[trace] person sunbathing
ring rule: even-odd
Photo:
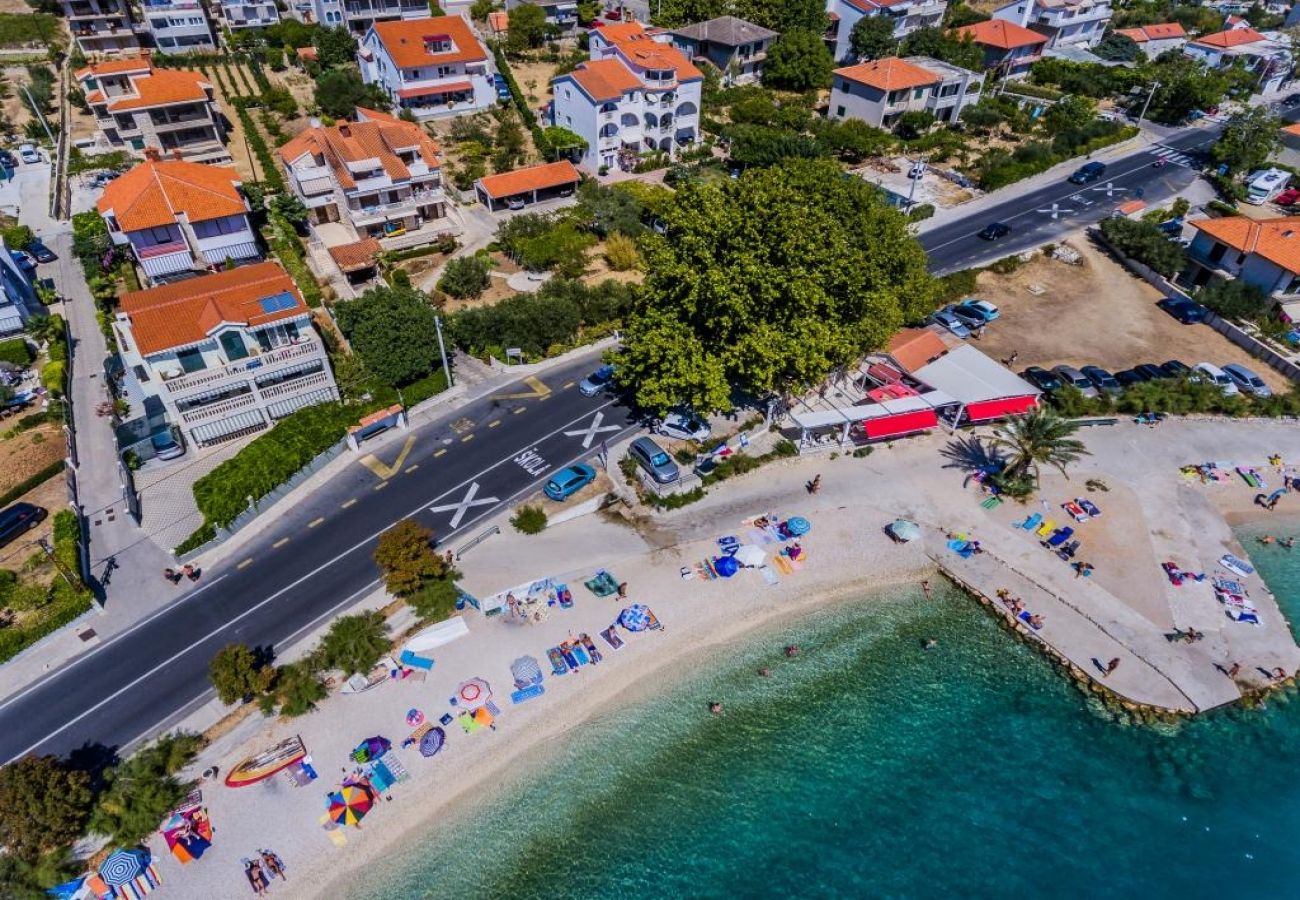
[[[1042,616],[1038,614],[1031,614],[1028,620],[1030,625],[1036,629],[1041,628],[1044,621]]]

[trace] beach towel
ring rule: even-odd
[[[570,669],[576,671],[580,665],[577,660],[572,651],[563,648],[559,648],[563,659]]]
[[[659,630],[663,627],[653,612],[647,609],[648,621],[648,630]]]
[[[1234,580],[1216,576],[1212,582],[1214,587],[1218,590],[1237,595],[1244,595],[1248,592],[1241,582]]]
[[[461,712],[457,717],[457,721],[467,735],[474,732],[480,730],[481,726],[468,712]]]
[[[1037,535],[1045,538],[1055,530],[1057,526],[1055,521],[1052,519],[1046,519],[1036,531]]]
[[[569,651],[577,661],[578,665],[585,665],[590,662],[590,658],[583,647],[575,645],[569,649]]]
[[[1042,627],[1039,625],[1034,625],[1030,620],[1032,614],[1027,611],[1022,611],[1017,618],[1035,630],[1038,630]]]
[[[795,572],[790,560],[785,555],[778,555],[773,558],[773,563],[779,572],[784,575],[791,575]]]
[[[511,695],[512,704],[519,704],[543,694],[546,691],[542,685],[532,685],[526,688],[513,691]]]
[[[776,572],[768,565],[763,565],[757,569],[768,585],[775,585],[779,584],[779,578]]]
[[[1074,501],[1069,501],[1062,504],[1062,508],[1077,522],[1081,523],[1087,521],[1089,517],[1081,505]]]
[[[1068,526],[1058,530],[1047,542],[1049,546],[1054,547],[1059,546],[1070,538],[1074,532],[1073,528]]]
[[[973,553],[973,546],[967,540],[961,540],[955,539],[949,541],[947,545],[949,549],[964,559],[968,559]]]
[[[1225,554],[1220,558],[1219,563],[1225,568],[1243,577],[1247,577],[1254,574],[1254,568],[1244,561],[1231,554]]]
[[[611,573],[602,569],[597,572],[593,578],[583,583],[585,587],[598,597],[605,597],[617,592],[619,582]]]
[[[561,675],[566,674],[568,670],[563,655],[558,647],[552,647],[547,650],[548,658],[552,666],[554,675]]]
[[[980,506],[987,510],[991,510],[995,509],[1002,504],[1003,500],[1001,497],[996,496],[992,496],[981,502]]]
[[[1026,530],[1035,530],[1042,521],[1042,515],[1036,512],[1031,515],[1022,523],[1017,523],[1017,527]]]
[[[1262,624],[1258,616],[1255,612],[1230,609],[1226,611],[1227,616],[1234,621],[1256,625]]]
[[[1101,516],[1101,511],[1093,502],[1085,498],[1076,498],[1075,501],[1090,517],[1097,517]]]
[[[579,638],[590,657],[593,664],[601,662],[603,657],[593,641],[585,632],[579,636]]]
[[[1173,561],[1168,561],[1161,564],[1162,569],[1164,570],[1171,583],[1175,586],[1182,586],[1184,579],[1184,574]]]
[[[473,722],[480,728],[493,726],[495,718],[494,714],[488,710],[486,705],[477,709],[473,714]]]
[[[616,633],[615,626],[611,626],[606,629],[599,632],[600,636],[609,644],[612,649],[617,650],[621,649],[624,645],[625,641]]]
[[[433,659],[419,656],[411,651],[403,650],[399,658],[400,661],[403,665],[427,671],[431,669],[435,663]]]
[[[568,588],[566,584],[560,584],[555,586],[556,598],[563,609],[572,608],[574,604],[571,592]]]

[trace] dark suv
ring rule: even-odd
[[[1080,185],[1087,184],[1097,180],[1105,173],[1106,167],[1104,163],[1094,161],[1086,164],[1078,169],[1069,177],[1068,181],[1073,184]]]
[[[27,503],[18,503],[0,512],[0,546],[6,545],[20,534],[36,526],[45,519],[48,514],[44,508]]]

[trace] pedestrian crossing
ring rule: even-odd
[[[1176,148],[1161,144],[1155,144],[1150,151],[1155,155],[1168,163],[1189,168],[1198,168],[1197,160],[1192,156]]]

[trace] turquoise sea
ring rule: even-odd
[[[1263,710],[1229,710],[1164,730],[1120,724],[1096,707],[972,601],[948,590],[929,602],[911,590],[823,611],[777,631],[761,632],[704,668],[682,674],[643,699],[583,726],[543,753],[529,772],[493,787],[461,817],[441,823],[383,868],[372,869],[357,896],[489,898],[582,897],[1009,897],[1276,898],[1300,896],[1300,697],[1279,695]],[[1292,620],[1300,622],[1300,551],[1254,547],[1253,532],[1241,533]],[[779,649],[790,640],[802,645],[802,656],[787,661]],[[1300,523],[1275,520],[1273,534],[1300,533]],[[726,704],[724,716],[711,716],[705,707],[714,698]]]

